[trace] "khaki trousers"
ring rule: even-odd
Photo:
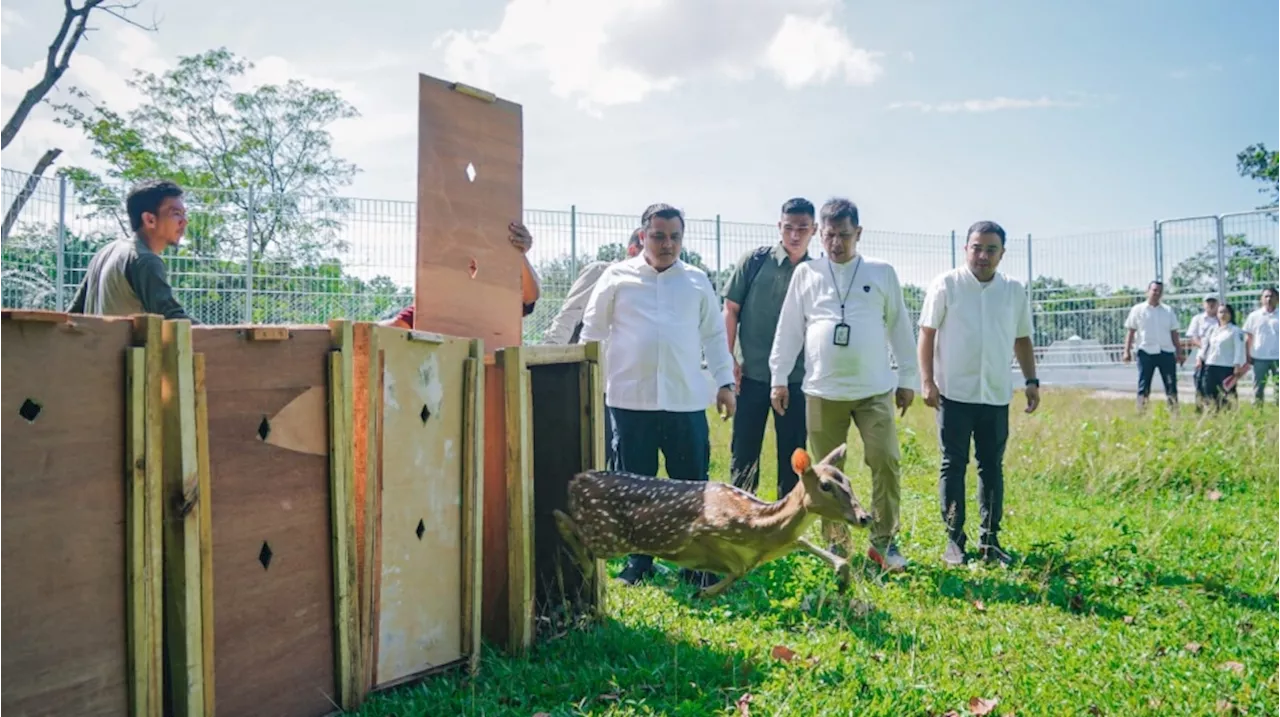
[[[894,389],[886,393],[854,401],[835,401],[806,395],[806,421],[809,441],[815,463],[846,441],[851,422],[857,427],[864,446],[864,462],[871,471],[872,495],[871,507],[875,517],[870,533],[871,543],[881,550],[886,548],[898,530],[900,499],[900,453],[895,421]],[[851,538],[846,524],[823,520],[823,535],[831,543],[851,548]],[[844,462],[842,458],[835,465],[844,472]]]

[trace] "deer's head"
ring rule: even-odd
[[[804,449],[797,449],[792,456],[792,466],[803,483],[806,493],[806,508],[826,519],[846,522],[854,526],[865,527],[874,519],[861,505],[853,491],[849,479],[835,464],[845,456],[847,444],[841,444],[816,464],[812,464],[810,457]]]

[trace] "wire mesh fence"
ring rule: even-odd
[[[188,229],[180,246],[164,255],[177,298],[201,323],[320,324],[332,318],[376,320],[412,302],[416,248],[416,206],[413,202],[335,197],[317,197],[187,188]],[[1154,278],[1165,281],[1165,298],[1186,326],[1206,294],[1220,292],[1244,314],[1253,308],[1262,289],[1277,283],[1277,216],[1275,208],[1216,216],[1166,220],[1130,229],[1071,236],[1010,235],[1000,270],[1031,285],[1036,346],[1044,363],[1065,366],[1114,365],[1124,338],[1123,320]],[[6,210],[0,271],[0,297],[5,308],[66,309],[92,256],[105,243],[131,233],[120,187],[80,187],[63,177],[39,178],[5,169],[0,180]],[[525,341],[539,343],[581,269],[592,261],[619,259],[639,217],[581,212],[575,206],[565,210],[526,209],[522,220],[535,238],[530,258],[542,282],[542,296],[534,313],[525,320]],[[964,230],[915,235],[867,228],[859,247],[860,252],[892,263],[901,278],[914,319],[931,278],[964,262]],[[687,219],[684,258],[706,271],[718,288],[747,251],[779,240],[776,225],[725,221],[719,217]],[[815,238],[810,254],[821,255],[821,245]]]

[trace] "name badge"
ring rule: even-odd
[[[850,333],[850,326],[842,321],[834,327],[833,342],[835,346],[845,347],[849,345]]]

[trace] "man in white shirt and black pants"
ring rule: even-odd
[[[918,379],[914,335],[899,278],[891,264],[859,255],[855,247],[861,236],[857,206],[847,199],[831,199],[820,208],[821,238],[827,256],[797,265],[781,309],[770,360],[772,406],[780,415],[789,410],[806,410],[806,428],[813,454],[824,456],[846,441],[851,420],[858,428],[864,447],[864,460],[871,471],[873,514],[868,556],[886,571],[901,572],[907,565],[894,540],[899,527],[900,481],[900,453],[894,414],[895,403],[904,415],[913,398]],[[803,406],[798,405],[802,396],[791,397],[787,380],[802,349],[804,353]],[[846,525],[824,522],[824,534],[847,554],[851,543]],[[895,376],[885,345],[891,347],[899,367]]]
[[[615,469],[648,476],[657,476],[660,450],[669,478],[708,481],[710,454],[707,383],[702,371],[702,354],[717,385],[716,404],[723,418],[732,417],[736,405],[733,370],[718,298],[705,272],[679,259],[685,225],[680,211],[663,203],[647,208],[641,222],[644,233],[642,254],[606,268],[587,302],[579,342],[603,341],[606,348],[606,403],[614,424]],[[633,555],[619,577],[631,585],[653,574],[653,556]],[[713,576],[682,569],[682,577],[702,587],[711,584]]]
[[[1261,294],[1260,307],[1249,314],[1244,323],[1243,330],[1248,340],[1249,360],[1253,368],[1255,404],[1260,405],[1264,399],[1267,380],[1272,376],[1280,376],[1280,316],[1277,312],[1277,299],[1280,298],[1275,287],[1267,287]],[[1280,401],[1280,387],[1276,388],[1276,397]]]
[[[1008,565],[1014,562],[998,541],[1004,494],[1003,460],[1009,431],[1009,407],[1013,397],[1010,354],[1016,356],[1025,381],[1028,414],[1039,405],[1039,382],[1035,375],[1030,297],[1024,284],[996,270],[1005,253],[1006,233],[999,224],[983,220],[970,227],[965,244],[965,265],[938,276],[929,286],[921,309],[918,351],[924,404],[937,409],[941,458],[939,489],[941,515],[949,536],[942,560],[951,566],[967,563],[965,524],[965,476],[972,439],[978,470],[978,498],[980,513],[979,554],[986,561]]]
[[[1163,282],[1153,281],[1148,286],[1147,301],[1134,306],[1128,315],[1124,325],[1127,330],[1122,359],[1124,363],[1131,363],[1136,339],[1139,372],[1138,387],[1138,409],[1144,411],[1150,392],[1150,382],[1155,371],[1159,370],[1170,409],[1177,409],[1177,366],[1183,363],[1185,359],[1180,341],[1178,320],[1170,307],[1161,303]]]

